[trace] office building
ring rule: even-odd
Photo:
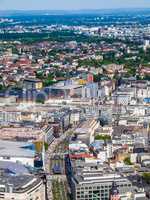
[[[100,166],[96,163],[94,168],[94,164],[90,164],[89,166],[86,162],[86,167],[82,170],[77,169],[74,175],[72,176],[71,185],[73,197],[74,200],[92,200],[96,199],[103,200],[109,200],[114,182],[118,185],[117,186],[120,198],[122,197],[123,198],[127,199],[127,196],[131,194],[132,192],[132,184],[127,178],[123,177],[115,172],[111,171],[111,169]]]

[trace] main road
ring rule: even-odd
[[[71,136],[75,127],[71,129],[70,129],[61,135],[60,138],[55,139],[51,144],[45,154],[45,171],[47,175],[47,191],[48,199],[46,200],[68,200],[68,194],[69,188],[67,184],[67,181],[65,173],[65,164],[64,157],[68,152],[68,140]],[[53,173],[53,166],[58,163],[61,168],[61,174],[56,175],[56,174]],[[60,194],[63,192],[63,195]],[[57,184],[57,188],[56,186]]]

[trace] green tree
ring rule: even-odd
[[[46,143],[44,143],[45,151],[47,151],[49,146],[48,143],[44,142]]]
[[[96,135],[95,138],[95,140],[105,140],[103,141],[111,140],[111,136],[107,135]]]
[[[150,184],[150,172],[146,172],[142,174],[143,179],[149,184]]]
[[[130,159],[130,157],[126,157],[124,160],[124,163],[127,165],[132,165],[132,163]]]

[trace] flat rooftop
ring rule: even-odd
[[[33,158],[35,154],[34,145],[32,143],[22,142],[17,142],[4,140],[0,140],[0,156],[3,157],[22,157]]]
[[[9,175],[10,174],[16,175],[25,174],[29,174],[29,172],[27,168],[21,164],[20,163],[16,163],[8,161],[0,161],[0,170],[7,171]]]
[[[78,133],[87,133],[91,132],[91,128],[95,127],[95,126],[97,123],[97,121],[93,119],[89,119],[89,120],[84,121],[76,128],[75,132]]]
[[[14,193],[21,193],[25,191],[27,191],[33,187],[40,183],[41,180],[40,179],[35,177],[32,175],[11,176],[7,174],[2,174],[4,175],[0,176],[0,185],[2,185],[6,187],[9,193],[10,187],[9,189],[10,185]]]
[[[50,89],[63,90],[68,90],[80,88],[82,87],[82,85],[78,85],[71,84],[67,85],[55,85],[50,87]]]
[[[74,179],[75,177],[76,182],[79,184],[96,184],[100,183],[102,184],[104,183],[111,182],[111,184],[114,180],[114,178],[116,182],[122,184],[120,183],[124,183],[127,182],[131,184],[131,182],[126,178],[122,176],[118,173],[114,172],[108,172],[110,173],[102,172],[100,173],[98,170],[97,173],[95,171],[91,172],[93,171],[89,172],[82,172],[78,174],[75,174]]]

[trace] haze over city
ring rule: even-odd
[[[56,1],[50,0],[0,0],[0,9],[3,10],[49,10],[71,10],[90,9],[105,9],[124,8],[146,8],[150,7],[150,1],[148,0],[54,0]]]

